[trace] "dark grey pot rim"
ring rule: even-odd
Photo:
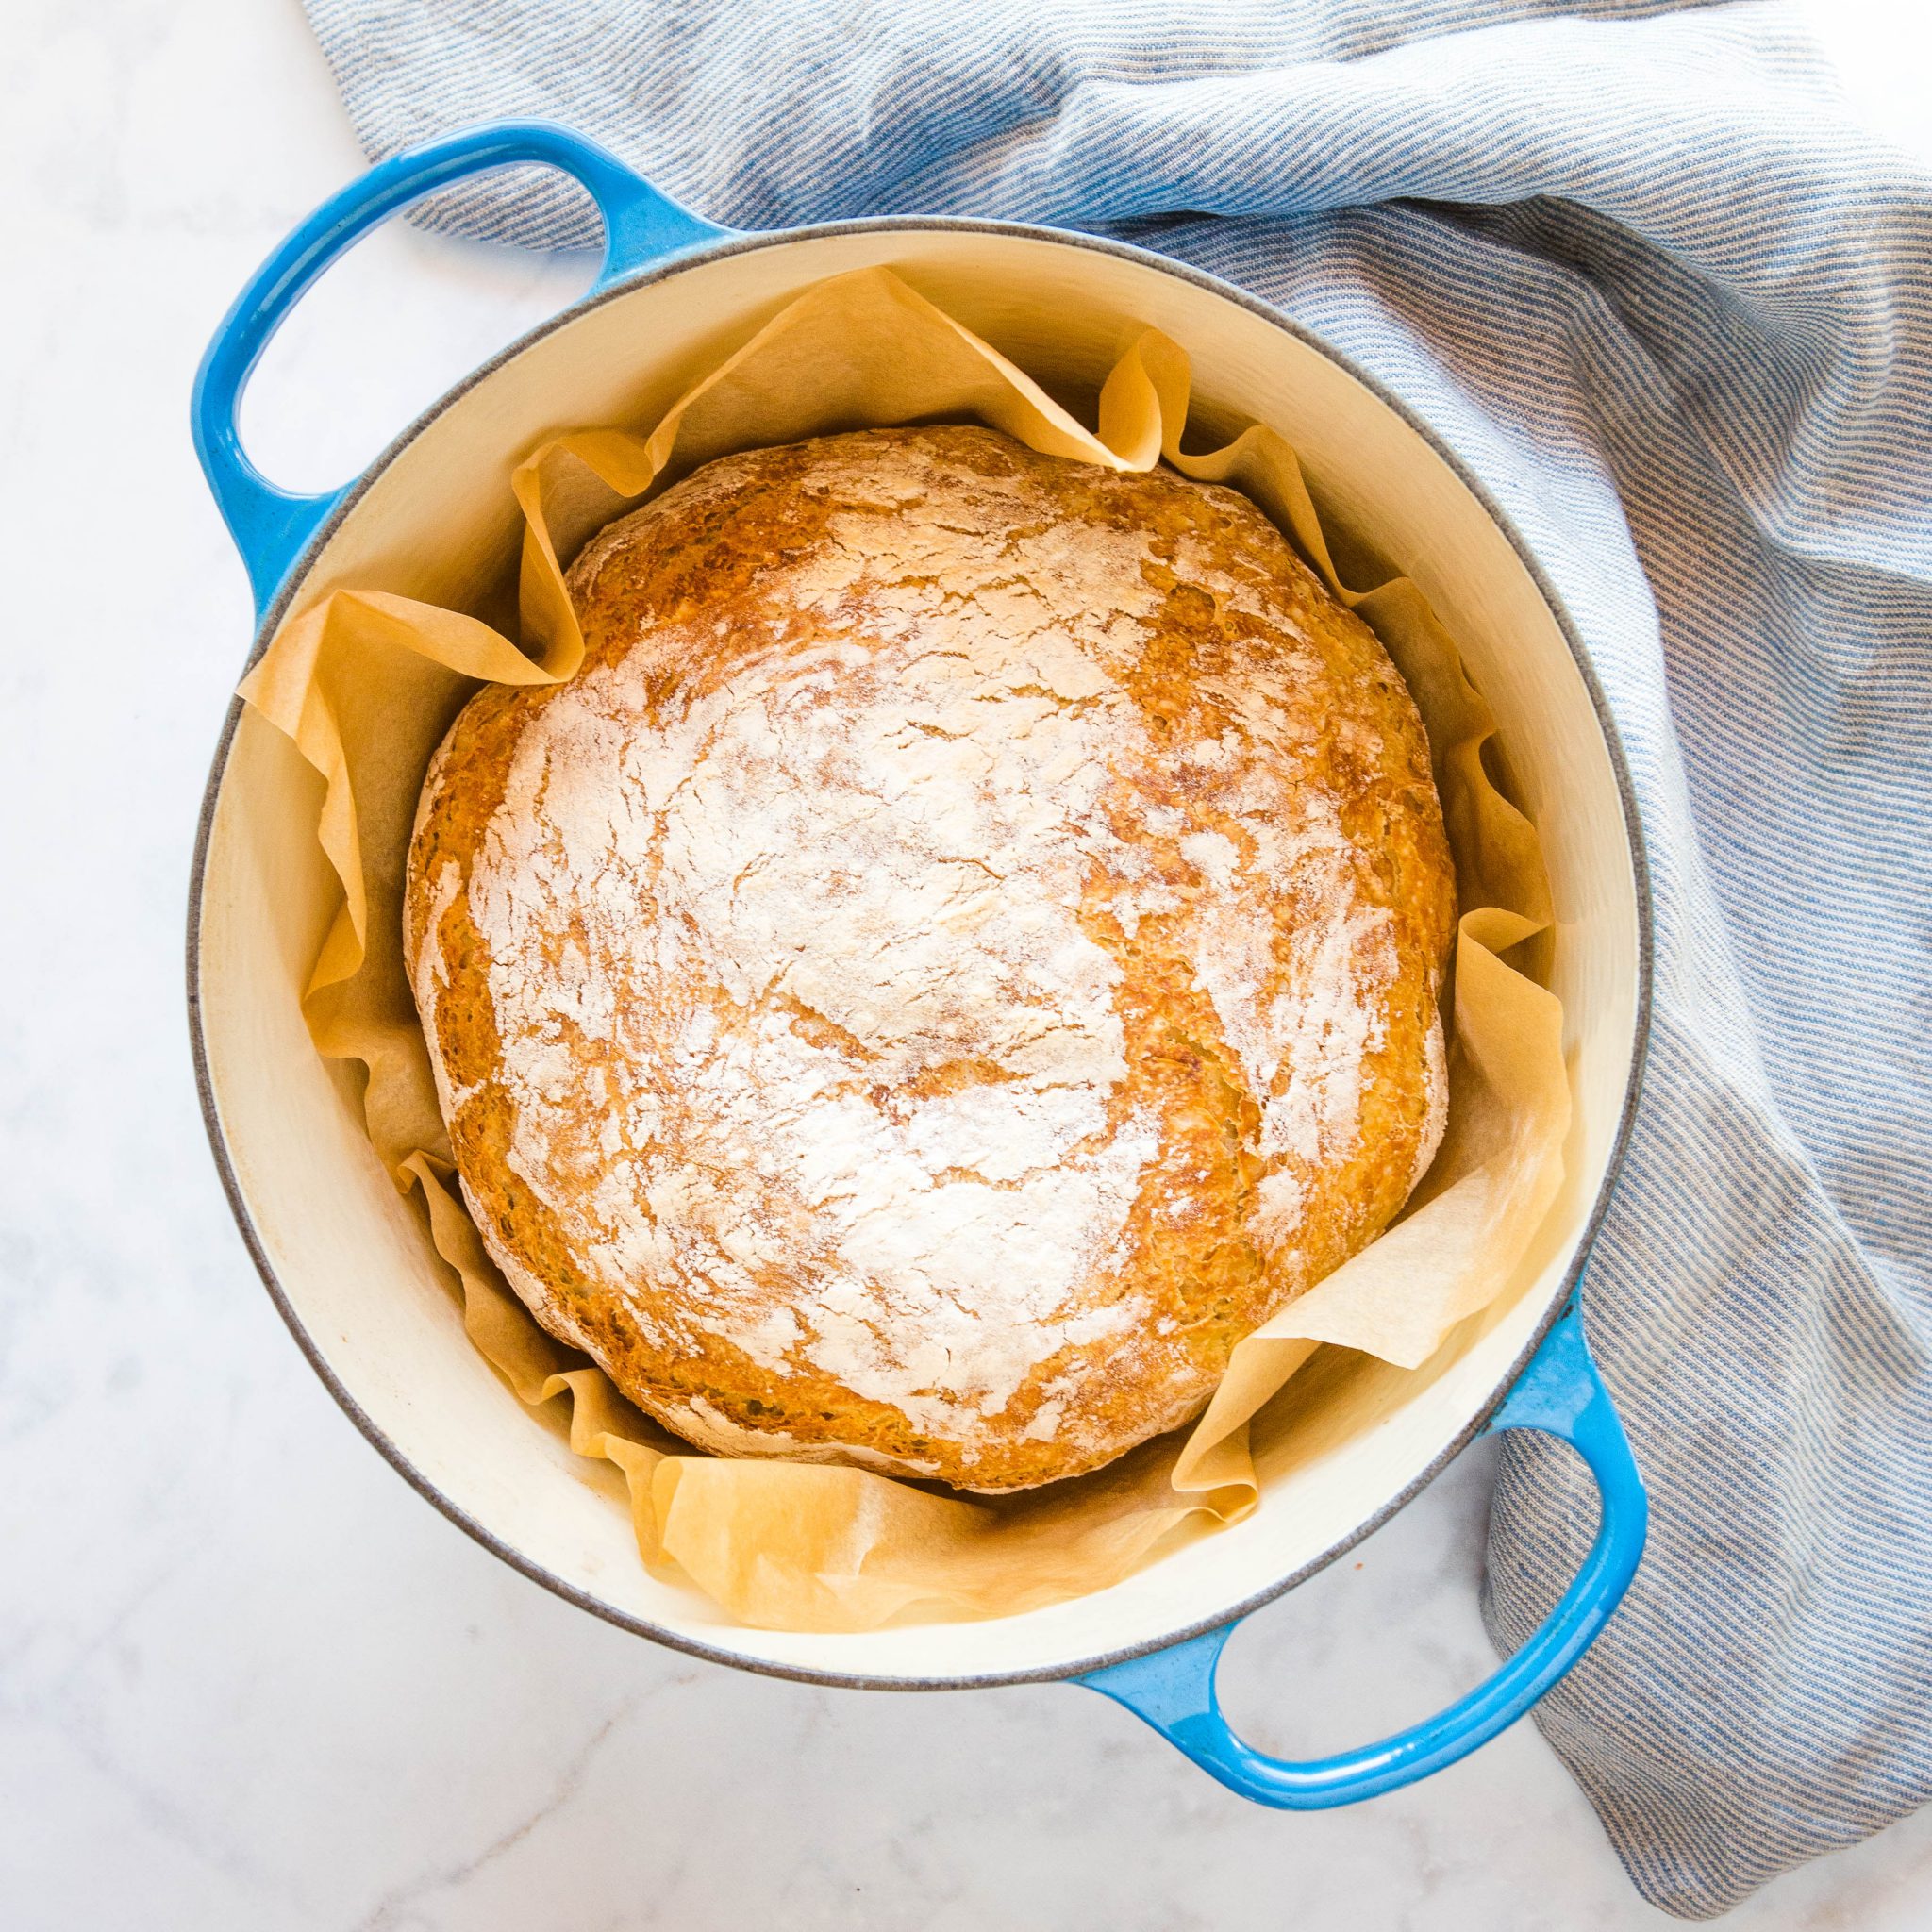
[[[1558,625],[1590,697],[1613,769],[1622,805],[1637,904],[1638,991],[1635,1033],[1623,1110],[1601,1184],[1564,1281],[1517,1358],[1464,1428],[1405,1489],[1320,1555],[1240,1601],[1163,1635],[1063,1664],[1024,1670],[919,1677],[820,1671],[748,1657],[637,1617],[586,1592],[505,1541],[429,1481],[375,1424],[323,1357],[277,1278],[230,1160],[212,1089],[201,1008],[199,938],[206,866],[214,814],[242,703],[232,699],[215,751],[198,823],[188,907],[187,998],[197,1090],[210,1146],[238,1228],[273,1303],[314,1372],[372,1446],[419,1494],[494,1556],[555,1594],[610,1624],[691,1656],[758,1674],[838,1688],[936,1690],[1064,1680],[1150,1654],[1238,1621],[1322,1571],[1397,1514],[1484,1430],[1577,1287],[1619,1176],[1638,1109],[1650,1028],[1653,987],[1653,905],[1641,814],[1621,738],[1577,625],[1525,540],[1482,482],[1435,431],[1385,385],[1307,327],[1245,291],[1206,272],[1124,242],[1041,225],[960,218],[891,217],[860,219],[736,237],[689,251],[597,289],[511,341],[423,412],[361,473],[292,562],[258,625],[244,671],[261,657],[322,551],[374,483],[420,435],[482,381],[538,341],[600,306],[712,260],[805,240],[861,233],[973,232],[1042,242],[1108,254],[1191,284],[1249,311],[1328,359],[1388,406],[1460,478],[1512,546]]]

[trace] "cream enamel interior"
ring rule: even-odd
[[[1069,242],[985,228],[875,228],[794,237],[703,260],[588,308],[515,353],[447,406],[396,453],[342,521],[292,603],[353,584],[474,608],[501,597],[518,530],[508,468],[537,441],[567,427],[654,419],[685,385],[811,281],[857,266],[885,262],[1079,409],[1138,326],[1158,325],[1192,355],[1198,408],[1217,429],[1260,419],[1296,446],[1324,514],[1415,577],[1459,641],[1498,717],[1513,778],[1542,831],[1558,912],[1551,981],[1563,1002],[1575,1110],[1565,1191],[1512,1290],[1412,1374],[1328,1351],[1290,1386],[1259,1441],[1264,1504],[1243,1524],[1183,1546],[1114,1589],[1024,1617],[847,1635],[790,1635],[740,1628],[696,1592],[656,1582],[639,1563],[614,1471],[580,1459],[524,1412],[468,1344],[410,1208],[393,1192],[362,1132],[349,1085],[313,1053],[296,1002],[331,911],[331,879],[313,835],[320,784],[286,741],[251,714],[242,716],[219,782],[207,846],[197,961],[202,1029],[218,1128],[258,1242],[308,1340],[345,1392],[422,1481],[526,1562],[623,1618],[750,1664],[869,1681],[969,1679],[1059,1672],[1212,1622],[1316,1561],[1410,1489],[1492,1401],[1560,1292],[1614,1154],[1639,1024],[1641,933],[1636,875],[1613,760],[1563,634],[1523,560],[1469,488],[1397,412],[1313,347],[1213,290],[1129,257]]]

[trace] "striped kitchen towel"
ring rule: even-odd
[[[1655,874],[1659,972],[1649,1074],[1633,1150],[1585,1291],[1589,1330],[1653,1488],[1654,1541],[1625,1608],[1540,1716],[1647,1898],[1684,1917],[1715,1916],[1795,1862],[1859,1839],[1932,1795],[1932,181],[1855,125],[1790,16],[1772,5],[1542,4],[1525,0],[780,0],[736,8],[646,0],[307,0],[369,154],[492,116],[554,116],[600,138],[698,211],[749,228],[879,212],[970,213],[1089,227],[1148,244],[1241,284],[1312,327],[1405,397],[1489,484],[1579,622],[1633,763]],[[1522,1641],[1581,1557],[1594,1506],[1563,1451],[1521,1433],[1507,1439],[1491,1525],[1488,1614],[1499,1646]],[[591,243],[595,218],[556,176],[497,177],[435,206],[439,225],[536,244]]]

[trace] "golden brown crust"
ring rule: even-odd
[[[1454,924],[1452,873],[1420,721],[1374,634],[1331,598],[1247,499],[1159,472],[1130,475],[1038,455],[991,430],[871,430],[723,459],[603,534],[570,574],[588,656],[567,687],[484,690],[461,714],[431,770],[411,850],[405,941],[465,1192],[491,1252],[546,1327],[588,1350],[639,1405],[707,1447],[867,1462],[996,1491],[1084,1472],[1199,1411],[1237,1340],[1377,1235],[1401,1206],[1441,1131],[1443,1074],[1435,996]]]

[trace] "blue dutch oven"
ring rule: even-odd
[[[637,1562],[625,1513],[554,1437],[533,1426],[469,1345],[424,1242],[363,1135],[352,1086],[314,1053],[298,1011],[302,982],[334,908],[334,880],[316,845],[314,777],[284,739],[236,705],[217,747],[197,847],[191,910],[190,996],[198,1074],[212,1146],[245,1241],[293,1336],[344,1409],[403,1476],[487,1547],[570,1601],[654,1640],[732,1665],[828,1684],[924,1690],[1069,1678],[1122,1703],[1235,1792],[1286,1809],[1340,1806],[1393,1790],[1454,1762],[1516,1721],[1574,1666],[1617,1607],[1639,1564],[1646,1529],[1645,1490],[1588,1345],[1574,1296],[1626,1141],[1641,1066],[1650,974],[1648,902],[1637,813],[1612,724],[1578,639],[1524,542],[1450,452],[1393,397],[1296,324],[1215,278],[1110,240],[1007,224],[892,218],[741,235],[689,213],[598,146],[553,125],[506,124],[469,130],[388,159],[319,208],[264,263],[216,332],[193,391],[195,446],[256,592],[258,655],[290,615],[340,586],[388,591],[465,608],[501,593],[519,529],[506,473],[536,441],[567,426],[653,419],[681,389],[806,286],[842,271],[884,262],[1060,394],[1091,394],[1134,327],[1160,326],[1193,357],[1197,408],[1210,425],[1270,422],[1298,448],[1324,509],[1416,578],[1452,629],[1497,717],[1515,783],[1542,834],[1558,913],[1549,981],[1562,1001],[1575,1117],[1564,1191],[1512,1290],[1412,1373],[1331,1350],[1291,1384],[1293,1426],[1257,1434],[1263,1507],[1104,1591],[1022,1616],[838,1635],[749,1631]],[[1426,1722],[1363,1748],[1304,1763],[1265,1757],[1234,1736],[1216,1703],[1216,1662],[1238,1620],[1321,1568],[1389,1518],[1479,1433],[1537,1429],[1571,1444],[1595,1477],[1602,1508],[1590,1554],[1541,1629],[1481,1687]],[[345,489],[308,497],[276,489],[242,451],[235,412],[250,372],[291,307],[332,260],[386,216],[470,175],[528,162],[562,168],[593,196],[606,225],[605,262],[591,291],[444,396]]]

